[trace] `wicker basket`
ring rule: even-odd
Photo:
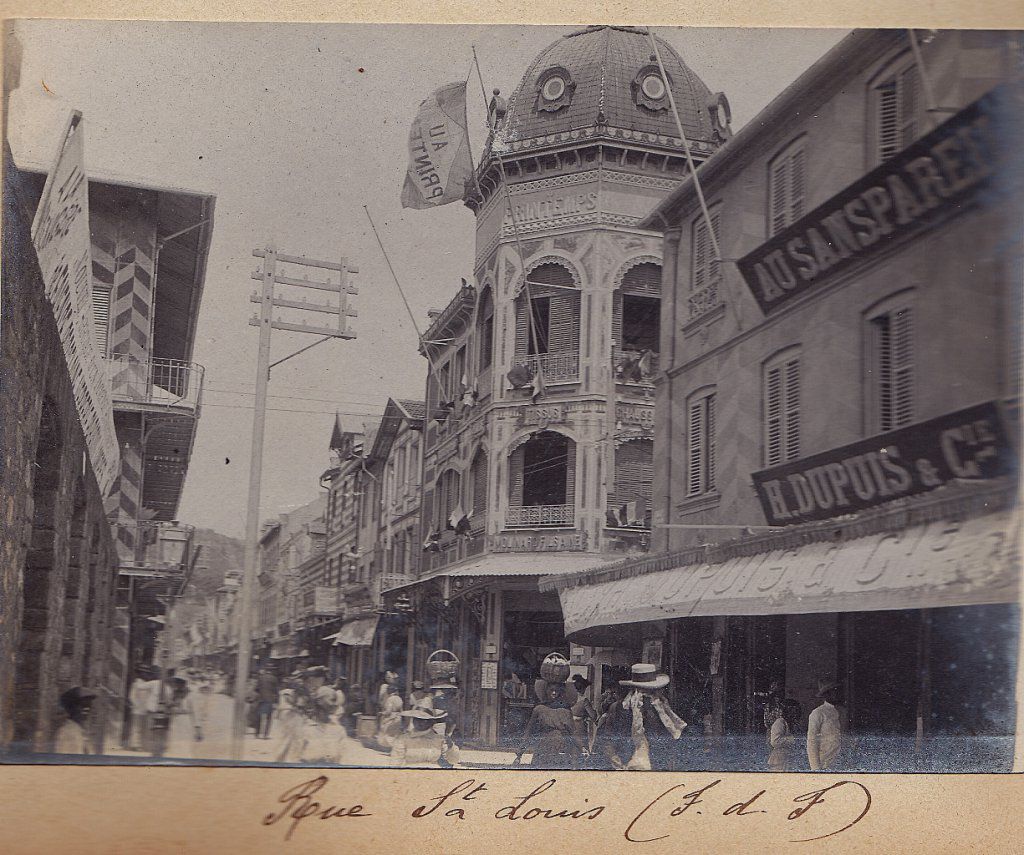
[[[453,681],[457,674],[460,662],[453,652],[443,649],[432,652],[426,661],[426,669],[431,681]]]
[[[543,660],[540,670],[541,678],[549,683],[565,683],[569,676],[570,672],[570,665],[568,659],[558,652],[552,652]]]

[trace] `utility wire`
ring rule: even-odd
[[[268,394],[268,397],[281,398],[296,400],[316,402],[333,403],[358,406],[363,405],[370,407],[379,406],[382,410],[386,402],[376,402],[369,399],[330,399],[278,394]],[[234,391],[205,387],[204,386],[203,393],[211,392],[218,394],[228,394],[237,395],[254,396],[255,392],[243,391]]]

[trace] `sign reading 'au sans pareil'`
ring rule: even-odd
[[[926,492],[956,479],[977,480],[999,477],[1014,472],[1014,458],[995,403],[989,402],[757,473],[752,476],[766,517],[770,525],[787,525],[846,514],[906,496]]]
[[[1008,161],[1020,158],[1021,107],[1007,87],[993,90],[744,257],[736,264],[763,311],[767,314],[930,220],[937,220],[957,210],[984,184],[999,174],[998,185],[1008,190],[1007,184],[1019,179],[1019,170],[1008,168]]]

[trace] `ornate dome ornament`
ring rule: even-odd
[[[707,108],[711,121],[713,130],[718,140],[725,143],[732,136],[731,123],[731,108],[727,98],[723,92],[717,92],[712,95],[707,103]]]
[[[655,111],[667,110],[670,106],[664,79],[658,66],[652,57],[652,63],[644,66],[637,73],[630,84],[634,102],[639,106],[648,110]],[[674,85],[671,77],[666,73],[669,85]]]
[[[554,66],[544,71],[538,78],[536,84],[537,95],[536,106],[537,111],[556,112],[570,104],[576,89],[576,85],[567,69],[561,66]]]

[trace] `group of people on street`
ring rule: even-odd
[[[187,746],[203,740],[205,724],[209,714],[209,699],[214,687],[213,676],[198,669],[190,669],[185,676],[180,676],[174,668],[163,670],[153,665],[139,665],[129,691],[129,729],[128,746],[130,750],[146,752],[155,757],[164,757],[170,745],[174,745],[175,756],[187,757],[190,753]]]

